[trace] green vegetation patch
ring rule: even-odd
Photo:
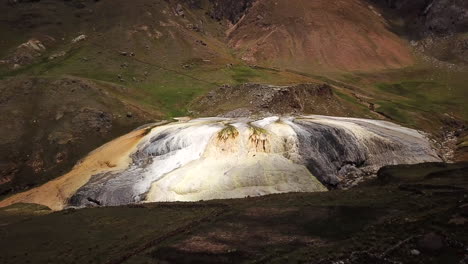
[[[253,137],[257,138],[258,137],[266,137],[267,134],[268,136],[268,131],[266,129],[250,124],[248,125],[250,126],[249,128],[251,132],[251,138]]]
[[[439,89],[443,86],[441,84],[436,82],[418,81],[405,81],[398,83],[380,83],[376,84],[376,87],[381,90],[387,92],[402,96],[413,96],[417,94],[420,96],[425,97],[427,92],[435,89]]]
[[[247,66],[237,66],[232,68],[232,78],[235,82],[240,84],[248,82],[256,77],[260,77],[258,71],[251,68]]]
[[[248,139],[258,147],[261,147],[265,152],[267,149],[267,139],[268,131],[262,128],[249,124],[250,125],[249,130],[250,128],[251,133]]]
[[[402,105],[403,104],[396,103],[392,101],[379,101],[377,102],[378,106],[377,111],[382,114],[394,120],[407,125],[414,125],[415,121],[413,119],[411,115],[411,110]]]
[[[239,135],[239,131],[232,125],[228,125],[220,131],[217,136],[218,140],[226,142],[226,141],[230,139],[234,139]]]
[[[464,136],[463,138],[459,139],[459,143],[457,145],[459,148],[468,147],[468,136]]]

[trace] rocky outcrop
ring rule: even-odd
[[[311,113],[318,113],[325,114],[334,108],[339,107],[334,96],[331,86],[324,84],[316,84],[312,83],[287,86],[279,86],[250,83],[235,86],[225,85],[212,91],[205,96],[196,101],[193,105],[193,109],[200,111],[204,114],[209,114],[213,110],[223,109],[224,115],[230,117],[248,116],[252,114],[266,115],[271,114],[288,114]]]
[[[434,34],[443,35],[459,32],[468,32],[468,2],[464,0],[434,0],[426,7],[423,13],[425,24],[424,22],[425,30]]]
[[[468,32],[468,2],[464,0],[369,0],[383,7],[384,7],[396,10],[396,14],[407,19],[408,25],[411,29],[414,36],[424,37],[430,34],[435,34],[439,36],[443,36],[459,32]]]
[[[37,39],[33,38],[26,42],[19,45],[12,53],[12,54],[3,59],[2,62],[11,68],[16,69],[22,66],[28,65],[32,63],[39,57],[45,53],[47,49],[44,43]]]
[[[71,42],[73,43],[77,43],[83,41],[87,39],[87,36],[83,34],[81,35],[80,35],[73,39],[72,40]]]
[[[218,20],[224,19],[228,19],[233,24],[237,23],[239,20],[252,5],[255,0],[209,0],[213,5],[213,9],[211,13],[212,17]]]
[[[411,39],[411,43],[417,53],[421,55],[424,60],[432,64],[436,67],[440,67],[452,70],[457,68],[456,66],[468,65],[468,27],[468,1],[462,0],[417,0],[413,1],[405,0],[368,0],[383,8],[385,16],[392,18],[396,17],[401,18],[405,21],[404,29],[401,33],[406,35],[407,38]]]

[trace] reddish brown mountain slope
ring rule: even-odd
[[[366,70],[401,67],[412,64],[413,60],[411,53],[406,44],[388,29],[385,19],[368,2],[361,0],[338,0],[334,1],[324,0],[258,0],[242,19],[229,31],[229,38],[231,46],[241,53],[243,59],[251,63],[298,70],[314,70],[318,69],[327,70]]]

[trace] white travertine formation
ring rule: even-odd
[[[73,189],[72,194],[53,204],[63,204],[52,209],[59,209],[69,206],[110,205],[119,205],[143,202],[172,201],[192,201],[216,199],[238,198],[288,192],[308,192],[327,191],[326,186],[338,185],[347,180],[348,175],[365,175],[376,172],[382,166],[396,164],[405,164],[440,161],[426,136],[419,131],[403,127],[389,122],[373,120],[319,116],[305,116],[301,117],[272,117],[256,120],[245,118],[230,119],[224,118],[204,118],[139,129],[141,135],[131,149],[123,152],[130,161],[127,165],[117,164],[120,169],[90,170],[73,177],[86,177],[86,183]],[[20,194],[0,202],[0,206],[18,202],[33,202],[40,203],[45,194],[38,195],[47,184],[30,191],[32,194]],[[50,199],[44,205],[51,204]],[[100,151],[107,151],[104,146]],[[113,146],[111,141],[108,148]]]

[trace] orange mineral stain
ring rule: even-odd
[[[131,161],[130,155],[134,152],[139,142],[147,133],[146,129],[142,129],[130,133],[114,140],[108,143],[92,152],[80,162],[68,173],[39,187],[30,190],[25,192],[14,195],[0,202],[0,207],[8,206],[17,203],[33,203],[47,206],[53,210],[62,210],[66,205],[68,200],[77,190],[88,182],[93,175],[105,172],[119,171],[127,168]]]

